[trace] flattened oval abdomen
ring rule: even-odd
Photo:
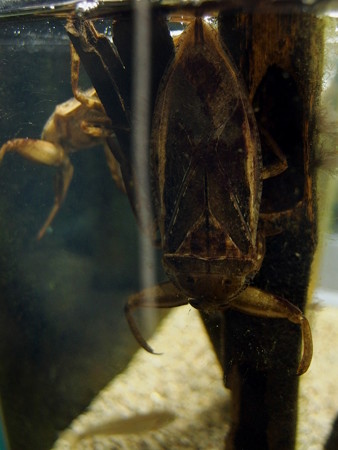
[[[241,258],[255,250],[261,187],[260,176],[260,146],[253,113],[237,71],[219,43],[216,33],[199,18],[183,33],[175,59],[169,68],[159,92],[155,115],[153,139],[153,151],[156,164],[156,180],[158,196],[158,214],[164,252],[170,254],[193,255],[199,258]]]

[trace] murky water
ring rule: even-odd
[[[127,197],[115,186],[108,168],[101,143],[95,147],[70,154],[74,172],[67,196],[56,217],[41,241],[35,238],[53,203],[55,169],[30,162],[16,154],[6,154],[0,166],[0,377],[1,401],[11,450],[44,450],[51,447],[59,432],[67,427],[73,419],[85,409],[96,394],[112,379],[124,369],[138,347],[126,323],[123,308],[128,296],[140,289],[139,231]],[[59,17],[49,8],[47,17],[15,16],[14,2],[6,9],[6,2],[0,2],[0,11],[5,10],[0,27],[0,146],[10,139],[21,138],[39,139],[44,125],[57,105],[71,98],[69,40],[64,28],[66,15],[75,8],[76,2],[63,2],[63,6],[53,5]],[[97,22],[97,27],[111,37],[112,29],[110,20],[106,18]],[[155,278],[159,280],[165,279],[160,262],[160,252],[156,252]],[[30,2],[25,13],[46,12],[46,8],[37,8],[43,2]],[[120,2],[107,2],[101,12],[121,10]],[[91,85],[82,70],[80,83],[83,90]],[[77,8],[83,12],[84,4]]]

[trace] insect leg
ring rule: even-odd
[[[21,156],[36,163],[57,167],[58,171],[56,176],[54,205],[53,206],[50,213],[38,234],[37,239],[41,239],[50,225],[58,211],[66,195],[73,173],[73,167],[63,148],[56,144],[47,141],[35,139],[13,139],[4,144],[0,150],[0,163],[6,153],[10,151],[18,153]]]
[[[273,236],[282,232],[285,230],[290,222],[294,223],[300,220],[300,219],[304,214],[304,210],[306,206],[304,201],[299,201],[294,208],[289,209],[281,211],[272,212],[264,213],[260,213],[259,215],[261,223],[261,228],[263,232],[264,236]]]
[[[70,43],[71,67],[71,82],[73,94],[76,99],[81,103],[86,106],[90,109],[94,109],[99,111],[104,112],[103,106],[100,100],[92,96],[86,95],[86,93],[81,91],[78,86],[79,78],[80,63],[80,59],[73,45]]]
[[[264,127],[260,126],[259,130],[264,142],[268,148],[278,159],[276,162],[267,166],[262,169],[262,180],[263,180],[277,176],[284,172],[288,168],[288,164],[285,156],[276,142],[271,135]]]
[[[107,165],[110,171],[112,177],[115,183],[119,190],[126,194],[125,184],[124,183],[121,172],[120,166],[107,144],[105,142],[104,147],[104,151],[106,158]],[[118,142],[115,142],[116,145],[118,145]]]
[[[81,128],[85,134],[97,138],[105,138],[110,137],[114,134],[112,129],[110,120],[106,116],[101,118],[97,118],[93,120],[88,121],[84,120],[81,123]]]
[[[170,282],[165,282],[153,287],[145,289],[142,291],[129,297],[126,305],[125,306],[125,313],[128,324],[137,341],[144,349],[150,353],[155,353],[143,337],[136,324],[132,315],[133,311],[138,308],[170,308],[184,305],[188,303],[187,297],[183,294]]]
[[[310,326],[306,318],[300,309],[285,299],[263,291],[253,287],[249,287],[241,293],[231,305],[231,308],[244,313],[260,317],[271,318],[283,318],[300,325],[302,333],[302,339],[303,347],[301,359],[297,371],[297,375],[301,375],[306,372],[311,362],[313,350],[312,338]]]

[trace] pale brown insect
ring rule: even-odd
[[[44,126],[40,139],[20,138],[10,140],[3,144],[0,150],[0,164],[6,153],[13,152],[35,163],[57,167],[54,204],[46,220],[38,233],[37,239],[42,238],[58,212],[66,196],[73,174],[73,167],[69,158],[70,153],[102,144],[104,148],[107,164],[117,185],[123,190],[123,186],[119,172],[119,167],[109,148],[105,144],[105,137],[113,135],[110,120],[106,115],[94,89],[90,88],[82,94],[74,87],[74,95],[78,98],[72,98],[57,106],[55,110]]]

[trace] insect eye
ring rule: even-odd
[[[231,286],[232,284],[232,280],[230,279],[226,279],[222,281],[223,285],[227,286]]]

